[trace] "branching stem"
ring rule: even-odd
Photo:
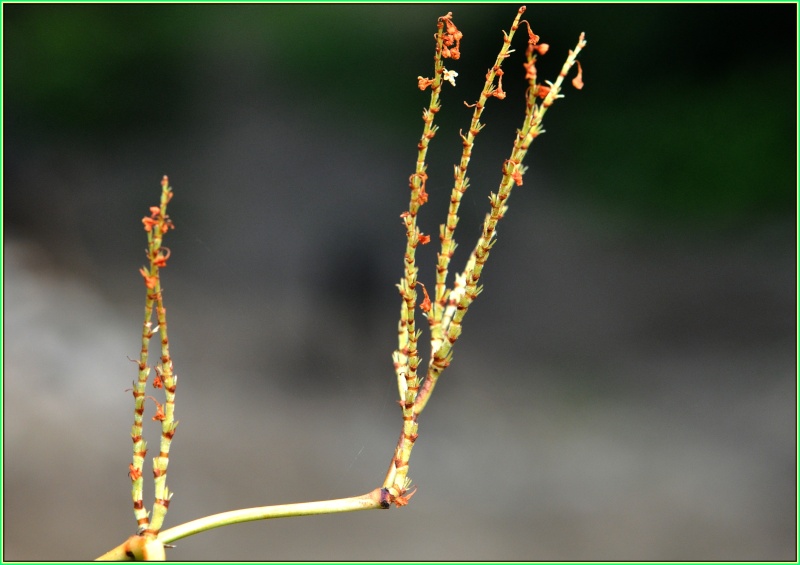
[[[430,236],[422,234],[417,224],[418,211],[429,200],[426,191],[428,146],[438,130],[433,120],[441,108],[440,96],[444,81],[455,85],[456,72],[445,68],[444,59],[459,60],[462,35],[453,22],[451,12],[438,19],[433,79],[418,77],[420,90],[431,87],[430,105],[423,112],[424,129],[419,142],[415,171],[408,180],[411,191],[408,210],[401,215],[406,231],[403,277],[398,286],[402,300],[398,333],[398,346],[393,355],[403,426],[382,486],[362,495],[340,499],[239,509],[201,518],[160,532],[172,496],[165,484],[170,448],[177,423],[174,419],[176,380],[169,348],[166,313],[159,274],[171,252],[161,245],[163,234],[174,227],[165,211],[172,194],[167,177],[163,178],[161,202],[142,220],[148,235],[149,268],[140,269],[147,288],[138,377],[134,385],[133,459],[129,467],[138,532],[97,560],[163,560],[169,543],[214,528],[252,521],[295,516],[337,513],[405,506],[414,493],[408,474],[409,455],[418,436],[417,418],[427,404],[441,372],[450,364],[453,346],[461,334],[461,324],[469,306],[481,291],[480,276],[496,239],[498,222],[504,217],[512,187],[521,185],[525,169],[522,164],[532,140],[542,133],[542,119],[547,110],[561,95],[561,85],[586,43],[584,33],[569,55],[554,83],[537,84],[535,54],[544,54],[550,46],[539,43],[528,22],[520,19],[526,8],[520,7],[493,66],[487,72],[485,84],[474,109],[468,132],[461,135],[463,149],[459,163],[454,168],[454,181],[446,222],[440,226],[440,243],[432,302],[424,284],[417,280],[416,247],[430,242]],[[528,84],[524,122],[514,140],[510,157],[504,161],[498,192],[489,194],[490,212],[486,215],[481,233],[463,271],[455,276],[452,288],[447,288],[447,277],[455,246],[454,236],[461,199],[468,186],[467,171],[476,137],[484,125],[479,121],[489,98],[505,99],[502,64],[510,54],[513,35],[525,23],[529,36],[526,68]],[[148,344],[158,330],[162,349],[152,386],[165,389],[165,405],[158,404],[155,419],[162,422],[160,453],[154,458],[155,498],[152,518],[145,509],[142,498],[143,463],[147,448],[142,436],[142,421],[146,399],[146,386],[150,373]],[[419,306],[429,323],[432,350],[423,382],[418,376],[419,358],[417,344],[422,331],[416,328],[417,284],[425,296]],[[578,89],[583,87],[581,64],[572,83]],[[154,309],[158,325],[151,327]]]

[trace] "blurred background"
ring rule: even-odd
[[[429,203],[419,216],[423,232],[435,234],[445,217],[461,128],[467,129],[470,109],[519,5],[358,5],[4,4],[4,445],[4,556],[8,560],[82,560],[98,556],[135,532],[128,476],[132,396],[141,331],[145,237],[140,220],[158,200],[161,175],[169,174],[175,195],[169,210],[177,229],[164,242],[173,252],[163,282],[179,389],[168,485],[175,493],[166,526],[236,508],[357,495],[381,484],[401,426],[391,355],[396,339],[404,234],[401,222],[429,93],[417,90],[417,76],[431,76],[436,18],[450,11],[464,35],[456,89],[445,87],[438,133],[429,152]],[[545,116],[546,134],[535,141],[485,272],[485,291],[470,309],[451,364],[423,415],[409,474],[420,490],[406,509],[242,524],[181,540],[168,556],[176,560],[796,560],[796,310],[797,6],[793,4],[536,4],[525,15],[550,51],[538,64],[540,77],[553,79],[581,31],[587,32],[583,91],[571,89]],[[523,112],[523,30],[502,82],[509,98],[489,102],[470,168],[471,187],[462,204],[454,269],[460,269],[475,241]],[[421,281],[433,284],[434,244],[420,250]],[[147,425],[152,454],[159,432]],[[145,502],[152,505],[152,485],[146,479]]]

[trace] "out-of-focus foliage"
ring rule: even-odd
[[[89,142],[110,132],[123,137],[159,124],[199,128],[193,109],[211,81],[224,84],[231,98],[219,103],[232,104],[258,96],[259,89],[280,87],[290,93],[299,106],[330,106],[357,99],[357,109],[341,104],[356,119],[379,121],[402,136],[414,135],[419,123],[410,120],[426,102],[414,88],[416,76],[429,70],[434,18],[452,10],[465,35],[459,82],[459,95],[468,99],[492,58],[500,31],[513,16],[513,6],[483,5],[96,5],[21,4],[4,6],[6,122],[10,139],[81,138]],[[542,75],[554,74],[560,55],[574,42],[576,31],[587,31],[589,50],[582,56],[587,86],[582,96],[572,96],[544,125],[559,136],[534,149],[543,162],[564,170],[579,198],[592,201],[622,224],[687,228],[738,228],[794,215],[796,136],[795,6],[791,5],[688,5],[537,5],[525,15],[554,52],[542,62]],[[508,72],[506,105],[486,120],[497,124],[519,112],[522,82]]]

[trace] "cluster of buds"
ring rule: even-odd
[[[440,17],[439,21],[444,23],[446,27],[446,31],[443,35],[442,57],[457,60],[460,58],[460,42],[463,36],[462,32],[458,30],[458,29],[452,20],[452,12],[448,12],[445,16]]]
[[[431,86],[436,90],[440,88],[441,80],[447,81],[455,88],[455,80],[458,75],[456,71],[446,69],[443,64],[442,59],[448,59],[457,60],[461,57],[460,50],[460,42],[463,36],[462,32],[455,25],[452,20],[452,12],[448,12],[445,16],[440,17],[438,21],[438,31],[436,35],[437,43],[435,71],[436,75],[442,78],[438,81],[420,76],[418,78],[418,89],[423,90]]]

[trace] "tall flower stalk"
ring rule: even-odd
[[[175,396],[177,381],[169,348],[168,328],[161,284],[160,271],[167,266],[170,250],[162,245],[163,237],[174,226],[167,213],[167,206],[173,195],[168,178],[164,176],[161,183],[162,188],[159,206],[150,207],[150,214],[142,219],[148,242],[147,253],[149,265],[140,269],[145,284],[146,294],[140,353],[138,364],[138,377],[133,386],[134,406],[134,421],[131,431],[133,446],[133,457],[129,469],[129,476],[132,482],[132,493],[134,515],[137,522],[137,534],[131,538],[131,547],[125,551],[134,556],[138,550],[143,556],[154,557],[163,554],[163,546],[157,539],[167,513],[172,495],[166,485],[170,446],[178,423],[174,418]],[[158,455],[153,460],[153,472],[155,487],[155,497],[152,514],[145,508],[143,497],[143,468],[147,450],[147,444],[143,437],[143,422],[146,402],[149,398],[155,403],[156,411],[152,419],[161,422],[161,435]],[[154,367],[156,374],[151,385],[156,389],[163,389],[165,398],[163,403],[146,394],[146,388],[151,372],[149,361],[150,343],[157,331],[160,343],[160,355]],[[153,311],[157,325],[153,327]]]

